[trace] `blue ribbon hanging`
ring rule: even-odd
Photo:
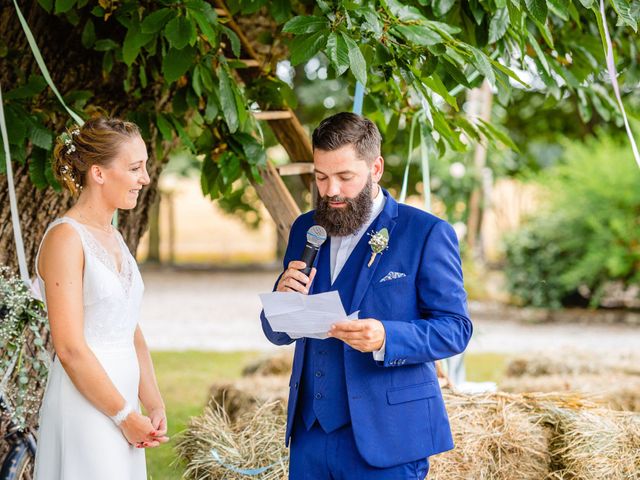
[[[219,454],[216,449],[212,449],[210,453],[214,460],[220,464],[224,468],[238,474],[249,476],[256,476],[261,474],[276,466],[280,465],[284,461],[289,457],[282,457],[279,461],[267,466],[258,468],[248,469],[244,469],[236,467],[232,465],[226,464],[224,462]]]

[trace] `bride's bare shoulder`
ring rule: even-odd
[[[49,229],[44,238],[41,246],[39,260],[40,268],[44,267],[48,264],[63,262],[70,264],[78,262],[82,265],[83,253],[82,241],[79,234],[73,226],[67,223],[59,223]]]

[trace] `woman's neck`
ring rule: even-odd
[[[68,212],[80,217],[81,222],[106,230],[111,223],[116,209],[106,204],[103,199],[97,198],[85,189],[80,195],[75,205]]]

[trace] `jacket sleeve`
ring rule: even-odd
[[[261,310],[260,317],[263,331],[268,340],[275,345],[288,345],[295,341],[295,339],[293,339],[284,332],[274,332],[268,322],[264,313],[264,310]],[[295,236],[297,229],[298,219],[293,224],[290,231],[288,243],[283,262],[283,269],[275,283],[272,291],[275,291],[279,281],[287,267],[287,266],[294,258],[297,252],[292,251],[295,249],[293,239]]]
[[[446,221],[440,221],[433,226],[424,244],[416,280],[418,303],[421,318],[396,321],[386,321],[381,318],[386,334],[384,362],[376,362],[386,367],[429,362],[450,357],[464,351],[471,337],[473,329],[468,313],[457,238],[453,229]]]

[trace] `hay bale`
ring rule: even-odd
[[[538,392],[577,392],[594,401],[614,410],[640,412],[640,376],[617,374],[601,375],[591,374],[569,375],[557,375],[535,376],[528,375],[516,377],[508,377],[501,381],[499,386],[502,391],[515,393]]]
[[[490,479],[495,480],[542,480],[549,474],[548,433],[539,423],[537,419],[519,405],[505,397],[501,397],[490,394],[484,395],[469,395],[445,393],[445,401],[449,415],[455,446],[454,450],[432,457],[428,480]]]
[[[640,414],[609,410],[574,393],[523,394],[495,393],[467,395],[445,391],[444,395],[456,447],[453,451],[432,457],[429,480],[541,480],[545,479],[568,480],[627,480],[640,478]],[[202,416],[194,419],[186,432],[179,437],[177,451],[187,462],[186,478],[202,480],[247,478],[232,469],[275,466],[256,478],[273,480],[286,477],[288,462],[283,440],[286,421],[286,377],[249,377],[211,389],[214,397]],[[237,401],[239,406],[229,414],[229,404],[223,405],[215,401],[224,393],[227,402]],[[270,404],[264,399],[279,399]],[[211,454],[214,448],[218,458]]]
[[[293,351],[285,351],[274,355],[261,358],[247,365],[243,370],[242,375],[245,376],[264,376],[279,375],[286,376],[290,375],[292,369],[293,355]]]
[[[640,376],[640,356],[631,354],[609,355],[605,357],[594,358],[593,353],[573,351],[562,353],[562,361],[559,361],[558,352],[538,352],[514,357],[510,359],[507,365],[505,375],[509,377],[559,375],[606,374],[619,374]]]
[[[594,409],[574,409],[550,405],[541,412],[541,419],[553,434],[549,446],[553,474],[552,478],[563,479],[598,480],[628,480],[640,478],[640,415],[626,412],[617,412],[602,408]]]
[[[286,404],[288,397],[289,390],[287,377],[277,376],[266,376],[244,377],[232,382],[222,382],[213,384],[210,388],[210,396],[213,401],[223,407],[231,421],[235,421],[242,413],[254,410],[257,405],[277,401]]]
[[[286,409],[281,401],[257,404],[254,409],[244,412],[234,421],[228,416],[224,407],[212,400],[201,416],[193,418],[187,430],[178,437],[175,448],[181,458],[188,462],[182,478],[194,480],[242,480],[249,478],[242,470],[269,467],[256,478],[263,480],[281,480],[287,478],[288,466],[288,452],[283,440],[285,435]]]

